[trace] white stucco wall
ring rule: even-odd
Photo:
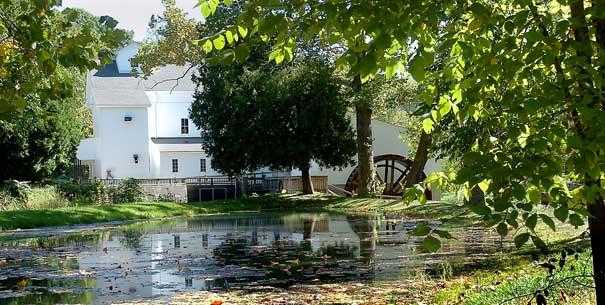
[[[97,131],[97,162],[100,167],[100,177],[105,178],[107,170],[110,170],[114,178],[121,178],[134,177],[147,178],[151,176],[150,167],[148,124],[147,107],[96,107]],[[134,119],[130,122],[124,122],[124,115],[132,115]],[[133,157],[134,153],[139,155],[139,163],[135,165]]]
[[[157,92],[146,92],[152,102],[152,111],[155,116],[155,125],[150,129],[152,132],[152,137],[199,137],[200,133],[189,117],[189,111],[193,98],[193,92],[189,91],[172,92],[166,91],[161,91]],[[189,122],[189,133],[185,134],[181,134],[181,119],[187,118]]]
[[[208,176],[219,175],[211,168],[210,159],[206,155],[202,153],[200,148],[200,151],[193,152],[181,151],[160,151],[160,162],[161,166],[160,171],[160,176],[166,178],[174,177],[175,178],[195,177],[202,176]],[[179,170],[176,174],[172,172],[172,159],[178,159]],[[200,172],[200,159],[206,159],[206,172]]]

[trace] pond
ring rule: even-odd
[[[508,249],[511,245],[492,232],[479,227],[454,227],[450,229],[454,239],[445,242],[440,252],[432,254],[422,253],[418,246],[422,239],[409,235],[420,220],[377,215],[369,216],[354,216],[338,214],[289,213],[281,214],[253,213],[231,214],[135,223],[124,225],[67,229],[26,231],[0,241],[0,304],[106,304],[138,300],[167,298],[179,292],[272,286],[286,287],[301,283],[307,284],[352,281],[370,282],[380,280],[418,276],[419,273],[436,276],[476,264],[492,253]]]

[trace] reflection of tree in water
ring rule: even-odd
[[[120,243],[125,247],[133,250],[137,250],[140,249],[141,245],[141,241],[143,237],[144,234],[140,230],[132,229],[126,229],[122,231],[123,238],[120,239]]]
[[[299,242],[286,240],[277,240],[268,245],[254,246],[251,240],[240,238],[227,240],[213,250],[214,259],[221,265],[234,265],[258,270],[265,275],[260,281],[270,285],[286,285],[316,280],[327,281],[354,279],[358,278],[366,273],[355,258],[356,247],[339,243],[341,244],[323,246],[314,252],[309,241],[303,241]],[[238,277],[238,281],[249,282],[248,279]]]
[[[7,278],[0,281],[0,291],[19,291],[18,296],[11,298],[11,297],[0,299],[0,304],[20,305],[33,304],[47,305],[56,304],[92,304],[94,300],[94,295],[92,291],[85,289],[94,287],[95,284],[94,279],[61,280],[53,281],[46,279],[32,279],[23,277],[17,278]],[[68,287],[68,289],[52,290],[51,287]]]
[[[355,234],[357,235],[360,241],[360,257],[361,261],[367,264],[371,267],[373,264],[373,260],[376,249],[377,238],[376,229],[375,227],[376,223],[367,217],[361,217],[347,216],[347,220]]]

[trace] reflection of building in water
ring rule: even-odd
[[[359,265],[368,268],[373,277],[385,277],[396,276],[403,271],[436,263],[441,257],[417,255],[416,247],[421,239],[409,236],[408,232],[416,226],[416,222],[403,220],[319,214],[298,214],[285,216],[236,214],[206,217],[162,223],[154,226],[134,226],[128,230],[116,231],[102,239],[98,248],[91,251],[82,251],[79,255],[80,269],[98,272],[97,290],[105,292],[97,295],[99,302],[120,298],[145,297],[166,294],[176,290],[200,290],[219,283],[221,279],[240,275],[244,272],[251,272],[242,266],[219,263],[214,251],[230,241],[245,241],[241,243],[249,248],[248,254],[265,249],[272,251],[284,251],[284,255],[275,258],[276,262],[288,256],[291,249],[309,250],[324,256],[353,258]],[[471,237],[477,234],[461,234],[462,239],[452,242],[444,242],[444,251],[457,252],[464,256],[467,248],[476,242]],[[282,249],[275,245],[285,245]]]

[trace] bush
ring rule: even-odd
[[[95,180],[88,182],[82,182],[82,183],[72,180],[57,180],[57,186],[66,198],[71,201],[85,203],[105,203],[109,202],[108,198],[109,192],[109,188],[104,185],[101,181]]]
[[[127,203],[140,201],[144,199],[144,194],[142,189],[138,181],[134,179],[130,178],[122,181],[116,188],[112,189],[112,201],[115,203]]]
[[[10,187],[3,187],[0,191],[0,210],[10,210],[43,209],[49,209],[70,206],[71,204],[57,187],[53,185],[41,185],[37,186],[27,187],[26,189],[22,188],[18,191],[13,190],[9,191]],[[21,194],[26,191],[27,197]]]
[[[80,183],[72,180],[63,180],[56,182],[62,192],[68,200],[80,203],[94,203],[98,204],[109,203],[127,203],[140,201],[144,199],[144,195],[140,184],[134,179],[127,179],[120,182],[119,186],[107,186],[102,182],[98,180],[94,180]]]
[[[31,190],[30,186],[26,183],[15,180],[6,180],[2,186],[2,187],[9,195],[15,198],[20,201],[24,201],[23,202],[27,201],[29,194]]]

